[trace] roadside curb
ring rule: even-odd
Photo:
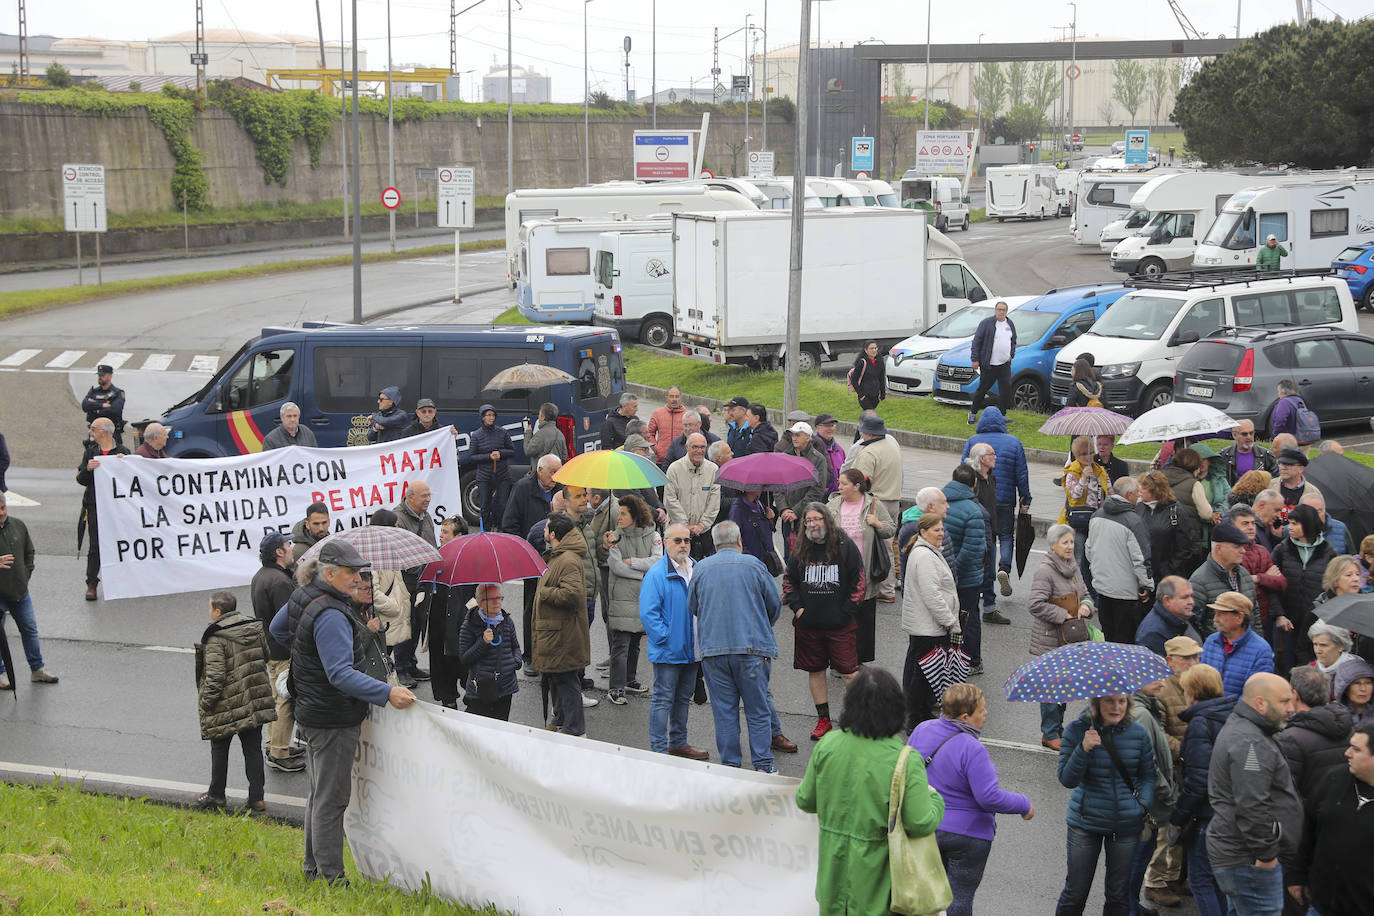
[[[398,314],[412,309],[447,303],[455,304],[451,297],[443,297],[395,306],[370,314],[363,316],[363,321],[368,322]],[[472,289],[462,289],[461,298],[506,289],[508,284],[503,283]]]

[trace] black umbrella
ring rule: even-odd
[[[5,617],[0,614],[0,659],[3,663],[10,680],[11,687],[17,704],[17,688],[18,678],[11,651],[4,625]]]
[[[1035,533],[1033,521],[1030,513],[1018,512],[1014,535],[1014,548],[1018,577],[1023,575],[1028,557],[1035,539]]]
[[[1374,532],[1374,470],[1339,454],[1327,453],[1312,460],[1305,471],[1304,477],[1319,488],[1325,499],[1327,512],[1347,525],[1349,529],[1347,553],[1356,553],[1363,538]]]
[[[1337,596],[1319,606],[1317,611],[1322,620],[1333,626],[1352,631],[1361,635],[1374,637],[1374,595],[1360,593]]]

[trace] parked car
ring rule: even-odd
[[[1011,311],[1036,298],[1032,296],[1011,296],[964,307],[949,314],[919,334],[908,337],[891,348],[886,357],[885,369],[889,391],[914,394],[927,394],[933,391],[936,366],[940,358],[949,348],[970,342],[980,321],[993,314],[995,302],[1006,301]]]
[[[1224,328],[1196,343],[1180,360],[1174,386],[1176,401],[1207,403],[1238,420],[1249,419],[1268,439],[1270,417],[1278,399],[1275,385],[1284,378],[1293,379],[1307,407],[1314,411],[1324,426],[1350,422],[1365,423],[1374,412],[1374,338],[1332,326],[1304,328]]]
[[[1129,290],[1120,284],[1091,284],[1053,290],[1022,305],[1012,316],[1017,332],[1017,347],[1012,359],[1012,405],[1018,409],[1045,411],[1051,406],[1051,380],[1056,356],[1063,346],[1088,331],[1109,306]],[[971,340],[948,350],[936,365],[934,398],[938,402],[968,408],[978,387],[978,377],[971,365]]]
[[[1374,311],[1374,241],[1349,246],[1341,251],[1336,257],[1331,266],[1337,277],[1345,280],[1358,307],[1368,311]]]
[[[1124,156],[1126,149],[1126,142],[1124,139],[1116,141],[1111,145],[1110,152],[1110,156]]]

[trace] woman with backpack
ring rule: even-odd
[[[1094,365],[1086,356],[1079,356],[1073,364],[1068,407],[1102,407],[1103,386],[1097,377]]]
[[[1172,575],[1188,578],[1203,559],[1200,553],[1201,544],[1195,516],[1185,511],[1177,501],[1164,473],[1157,471],[1149,471],[1138,478],[1140,493],[1138,509],[1148,531],[1155,582]]]
[[[866,343],[863,351],[856,359],[847,377],[848,390],[857,395],[860,410],[873,410],[886,395],[886,382],[884,361],[879,355],[879,346],[876,340],[871,340]]]

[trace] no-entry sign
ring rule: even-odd
[[[401,195],[398,189],[394,187],[388,187],[383,190],[381,199],[383,206],[390,210],[395,210],[401,205]]]

